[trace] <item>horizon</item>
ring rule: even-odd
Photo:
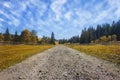
[[[51,37],[50,36],[53,31],[56,39],[64,39],[62,38],[68,39],[73,36],[78,35],[80,35],[82,30],[86,27],[87,29],[89,26],[93,26],[95,29],[97,24],[102,24],[107,23],[112,24],[113,21],[118,21],[120,18],[120,9],[119,4],[120,6],[120,0],[112,1],[114,0],[91,0],[87,1],[83,0],[43,0],[30,0],[28,1],[24,0],[20,1],[8,0],[2,0],[0,3],[1,7],[0,8],[0,32],[4,33],[7,27],[8,27],[11,34],[14,34],[16,30],[17,31],[19,35],[21,31],[25,29],[32,30],[36,30],[37,32],[38,37],[42,37],[43,35]]]

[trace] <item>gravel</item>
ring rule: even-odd
[[[73,49],[60,45],[45,51],[39,54],[33,56],[20,63],[17,64],[6,69],[1,72],[0,73],[0,80],[120,80],[120,69],[118,68],[113,64],[109,62],[105,61],[101,59],[97,59],[96,57],[90,56]]]

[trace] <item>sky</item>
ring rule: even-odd
[[[53,33],[54,31],[55,37],[56,39],[69,38],[75,35],[80,35],[83,28],[84,30],[85,26],[86,28],[90,26],[96,27],[97,24],[110,23],[120,20],[120,0],[0,0],[0,32],[4,33],[7,27],[9,28],[10,33],[14,34],[16,30],[20,35],[20,33],[23,29],[36,30],[39,37],[42,37],[43,35],[48,36],[50,36],[52,31]]]

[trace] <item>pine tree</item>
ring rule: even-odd
[[[55,40],[54,33],[52,31],[51,38],[50,44],[51,42],[51,44],[55,44]]]
[[[117,40],[120,40],[120,19],[116,24],[117,28],[116,26],[116,32]]]
[[[4,35],[4,41],[10,41],[10,37],[11,39],[10,35],[9,30],[7,27],[5,34]]]
[[[118,22],[114,22],[114,20],[112,25],[108,24],[97,25],[97,28],[95,29],[91,27],[90,27],[87,29],[83,29],[81,35],[80,39],[80,43],[90,43],[91,41],[94,42],[99,42],[100,40],[99,39],[101,38],[103,42],[108,42],[112,40],[110,39],[112,38],[113,40],[113,36],[114,37],[114,39],[114,40],[111,41],[114,41],[115,41],[115,39],[118,40],[119,42],[120,38],[120,19]],[[116,36],[114,36],[113,35],[114,35]]]
[[[31,33],[32,36],[37,36],[37,32],[34,30],[32,30]]]
[[[16,30],[14,37],[14,42],[19,42],[19,37],[17,33],[17,32]]]

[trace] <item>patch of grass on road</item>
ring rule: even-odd
[[[99,58],[101,58],[108,61],[119,64],[120,66],[120,46],[116,45],[67,45],[70,47],[74,49],[76,49],[87,54],[95,56]]]
[[[3,68],[4,69],[10,66],[20,62],[23,60],[24,60],[29,57],[43,51],[53,47],[53,45],[42,45],[38,46],[34,45],[7,45],[3,46],[0,46],[0,72]]]

